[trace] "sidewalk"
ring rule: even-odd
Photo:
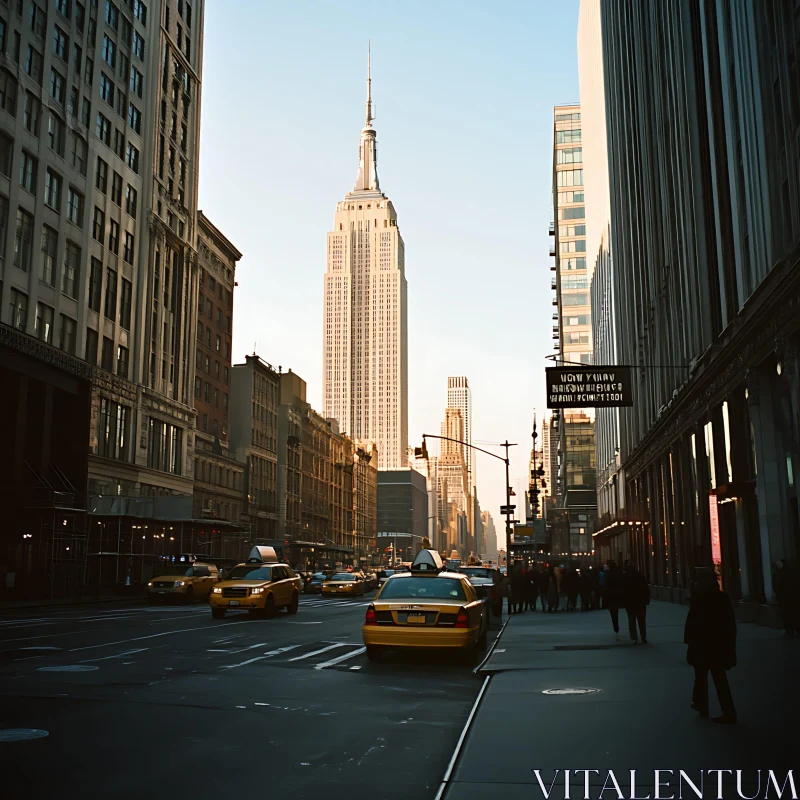
[[[616,639],[607,611],[546,614],[530,611],[512,617],[481,672],[490,677],[440,797],[446,800],[544,798],[533,769],[538,769],[547,791],[557,768],[561,771],[550,798],[565,798],[563,770],[600,770],[591,777],[590,795],[598,798],[609,770],[614,772],[626,799],[630,796],[630,769],[637,769],[636,797],[643,798],[653,791],[655,769],[676,771],[669,789],[662,788],[661,798],[680,797],[677,783],[678,769],[697,780],[701,769],[745,770],[742,793],[753,797],[758,789],[756,768],[765,771],[758,797],[763,797],[769,768],[774,770],[782,784],[790,767],[795,769],[795,783],[800,791],[800,690],[797,685],[800,639],[787,639],[781,632],[751,624],[738,625],[738,666],[727,673],[740,720],[737,726],[725,726],[701,719],[690,707],[694,671],[686,663],[683,629],[688,607],[654,601],[647,610],[648,644],[635,646],[628,639],[626,611],[620,611],[621,638]],[[571,798],[584,798],[584,774],[572,775]],[[589,694],[546,695],[546,689],[599,689]],[[704,797],[717,797],[717,774],[706,777]],[[734,773],[723,786],[723,797],[738,797]],[[711,717],[719,714],[714,687],[710,683]],[[621,796],[610,787],[601,796],[607,799]],[[682,797],[698,797],[685,784]],[[769,797],[778,796],[771,787]]]

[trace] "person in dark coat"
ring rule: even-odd
[[[576,611],[578,597],[580,589],[579,578],[576,570],[571,568],[566,573],[563,580],[563,585],[564,591],[567,597],[567,605],[566,607],[568,611]]]
[[[773,577],[773,589],[780,606],[782,619],[787,636],[797,637],[800,624],[800,586],[792,569],[787,565],[783,559],[778,559]]]
[[[646,623],[646,608],[650,601],[650,591],[645,576],[629,561],[626,566],[623,578],[624,600],[628,618],[630,636],[634,644],[638,644],[637,627],[643,644],[647,644]]]
[[[722,716],[713,718],[715,722],[726,724],[736,724],[737,716],[727,678],[726,671],[736,665],[736,622],[732,603],[728,595],[720,590],[714,569],[698,569],[697,579],[693,585],[689,612],[686,620],[684,640],[687,645],[687,662],[694,667],[695,675],[691,707],[700,713],[701,718],[707,718],[709,713],[708,696],[708,673],[712,677],[722,711]]]
[[[548,571],[543,568],[539,571],[537,580],[538,586],[538,594],[541,601],[543,613],[548,611],[547,599],[550,577]]]
[[[535,568],[535,565],[531,564],[526,576],[527,580],[526,593],[526,597],[525,608],[536,612],[538,593],[538,574]]]
[[[592,577],[588,568],[584,568],[581,572],[579,579],[579,587],[581,602],[581,608],[582,612],[588,611],[592,606],[592,592],[593,588],[592,583]]]
[[[605,607],[609,610],[614,631],[619,635],[619,608],[624,605],[624,589],[621,571],[614,560],[608,562],[606,573],[604,603]]]
[[[554,613],[559,610],[559,601],[560,599],[558,590],[559,586],[558,578],[554,567],[550,567],[547,586],[548,612]]]
[[[510,604],[509,613],[521,613],[523,610],[523,605],[525,596],[527,580],[522,566],[518,564],[513,567],[511,578],[511,588],[512,594]]]

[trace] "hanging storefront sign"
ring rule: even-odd
[[[718,502],[716,494],[709,494],[710,525],[712,553],[712,560],[714,564],[721,564],[721,553]]]
[[[633,405],[632,380],[631,368],[627,366],[589,366],[585,367],[558,367],[546,368],[547,408],[625,407]]]

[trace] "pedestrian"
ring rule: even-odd
[[[736,622],[732,603],[728,595],[720,590],[716,574],[713,569],[699,568],[692,590],[689,612],[686,619],[684,640],[687,645],[687,661],[694,669],[695,675],[691,707],[698,712],[703,719],[709,717],[708,689],[708,675],[710,671],[723,714],[713,720],[722,724],[736,724],[737,716],[727,678],[726,671],[736,665]]]
[[[548,609],[549,613],[554,613],[559,610],[559,602],[558,579],[554,567],[551,567],[548,576],[548,587],[547,591]]]
[[[624,599],[624,591],[621,573],[615,561],[608,561],[606,569],[604,605],[609,610],[615,634],[619,634],[619,608],[623,605]]]
[[[533,563],[527,573],[526,602],[526,607],[533,611],[536,611],[538,592],[538,574]]]
[[[542,606],[542,611],[546,613],[548,611],[547,600],[549,581],[550,577],[548,571],[543,567],[538,574],[538,593]]]
[[[579,578],[579,589],[581,601],[581,608],[582,612],[589,611],[592,606],[592,577],[589,568],[581,570]]]
[[[646,623],[646,608],[650,601],[650,591],[645,577],[635,566],[632,562],[628,561],[626,565],[623,577],[624,600],[628,619],[630,636],[634,644],[638,644],[637,626],[638,622],[638,633],[643,644],[647,644]]]
[[[512,603],[515,611],[509,613],[522,613],[526,590],[526,586],[527,582],[524,571],[520,563],[514,566],[511,577]]]
[[[786,635],[792,637],[797,637],[800,624],[800,586],[793,571],[783,559],[777,559],[775,566],[775,571],[772,578],[773,588],[780,607],[781,615]]]
[[[567,603],[566,607],[568,611],[576,612],[577,604],[577,600],[580,589],[579,578],[575,568],[570,568],[566,573],[563,579],[564,590],[567,597]]]
[[[597,577],[597,590],[598,608],[605,608],[605,588],[607,576],[607,569],[603,568],[599,573]]]
[[[510,580],[507,573],[502,573],[499,587],[500,591],[499,592],[501,600],[500,605],[502,612],[502,598],[507,598],[508,608],[508,613],[509,615],[513,613],[512,608],[512,589]]]

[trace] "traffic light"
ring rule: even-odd
[[[419,448],[415,448],[415,457],[420,458],[427,460],[429,459],[426,443],[426,441],[423,437],[422,446]]]

